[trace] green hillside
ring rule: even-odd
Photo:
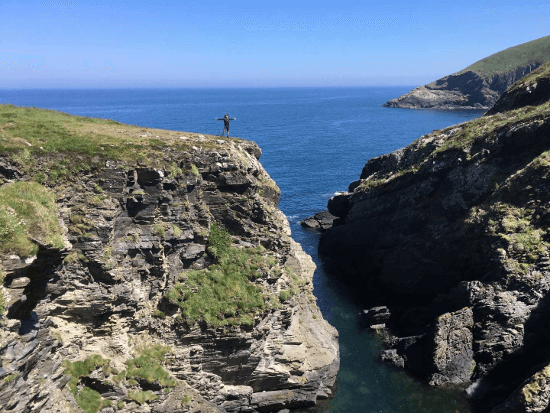
[[[550,61],[550,36],[546,36],[520,45],[509,48],[480,60],[466,68],[460,72],[473,71],[485,77],[489,78],[497,74],[514,70],[518,67],[536,63],[541,64]]]

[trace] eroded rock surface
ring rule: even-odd
[[[522,66],[512,71],[496,75],[489,78],[472,71],[461,72],[447,76],[425,85],[419,87],[404,95],[386,102],[383,106],[416,109],[488,109],[493,106],[503,92],[515,82],[527,75],[541,65],[531,64]]]
[[[364,291],[366,303],[387,306],[392,312],[387,324],[398,337],[389,341],[390,348],[382,357],[396,365],[407,367],[434,385],[458,385],[468,388],[478,411],[488,411],[501,405],[498,411],[531,411],[548,408],[545,375],[535,371],[550,360],[550,331],[546,320],[549,315],[550,264],[550,201],[548,181],[550,174],[550,94],[547,87],[550,68],[546,65],[538,69],[510,89],[487,116],[423,136],[405,148],[367,161],[359,180],[349,185],[349,192],[340,194],[329,202],[329,212],[339,217],[334,226],[322,234],[319,247],[332,271]],[[526,386],[530,389],[522,402],[524,410],[507,409],[519,399],[511,393]]]
[[[61,223],[65,228],[65,249],[41,245],[35,258],[25,260],[12,254],[3,255],[0,262],[5,281],[2,290],[7,309],[0,334],[0,407],[8,412],[79,412],[81,404],[70,391],[67,362],[84,361],[97,354],[111,363],[78,377],[75,393],[87,388],[99,393],[103,402],[112,404],[103,411],[165,412],[264,412],[315,405],[316,400],[330,397],[339,365],[337,331],[323,319],[312,294],[312,277],[315,264],[291,238],[287,219],[277,207],[279,190],[259,163],[260,149],[253,143],[236,140],[214,140],[203,136],[186,151],[159,146],[160,168],[119,161],[96,161],[91,167],[49,186],[57,196]],[[264,247],[265,263],[252,283],[260,288],[266,302],[248,320],[229,324],[214,327],[202,321],[188,322],[178,306],[166,295],[189,271],[209,268],[216,260],[209,248],[209,237],[213,223],[230,232],[232,244],[239,248]],[[129,361],[152,347],[167,349],[162,365],[173,384],[162,386],[158,380],[128,379]],[[0,158],[1,185],[32,178],[24,166],[7,157]],[[63,161],[63,154],[50,154],[48,159],[38,160],[37,165]],[[146,402],[137,396],[150,397]]]

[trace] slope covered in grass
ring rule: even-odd
[[[447,109],[490,109],[505,90],[543,64],[550,61],[550,35],[533,41],[509,48],[480,60],[460,71],[415,89],[408,93],[385,103],[384,107]]]
[[[515,70],[517,67],[529,65],[540,64],[550,61],[550,35],[542,38],[538,39],[506,49],[478,61],[458,73],[463,73],[469,71],[475,72],[482,76],[489,78],[495,75]]]

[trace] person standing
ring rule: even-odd
[[[230,121],[232,120],[236,120],[236,118],[229,118],[228,114],[225,114],[224,118],[216,119],[216,121],[220,121],[223,120],[224,122],[224,128],[221,136],[225,136],[224,135],[227,130],[227,137],[229,137],[229,129]]]

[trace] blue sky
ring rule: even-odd
[[[369,86],[374,85],[420,85],[460,70],[480,59],[509,47],[549,35],[550,2],[535,0],[516,1],[500,0],[457,1],[453,0],[315,1],[276,1],[265,3],[258,1],[74,1],[48,1],[2,0],[0,24],[0,88],[195,87]]]

